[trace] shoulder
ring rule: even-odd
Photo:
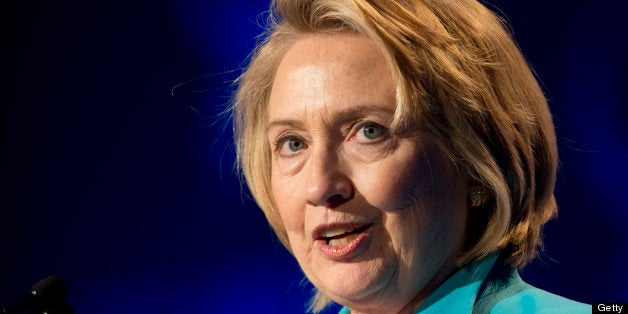
[[[578,302],[559,296],[535,287],[524,282],[520,277],[517,271],[508,267],[501,267],[496,265],[487,278],[476,300],[473,313],[543,313],[547,314],[558,313],[567,313],[571,314],[584,313],[591,313],[592,309],[591,305]]]
[[[571,300],[548,292],[528,285],[528,288],[513,295],[508,296],[496,302],[490,310],[490,313],[544,313],[548,314],[555,313],[567,313],[571,314],[582,313],[591,313],[592,309],[591,305],[589,305]]]

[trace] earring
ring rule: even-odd
[[[487,199],[487,195],[485,187],[482,185],[472,185],[470,188],[469,195],[471,203],[471,208],[475,208],[483,206]]]

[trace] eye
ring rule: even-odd
[[[364,135],[367,139],[376,139],[380,137],[383,132],[382,127],[378,125],[374,124],[370,124],[365,126],[361,129]]]
[[[301,140],[297,138],[292,138],[286,140],[283,145],[286,148],[291,152],[296,152],[304,148],[305,147],[305,143]]]
[[[303,139],[299,137],[292,135],[287,135],[280,138],[275,141],[275,150],[281,155],[286,156],[294,154],[307,147],[307,145]]]
[[[366,121],[366,122],[358,126],[358,128],[356,136],[359,141],[368,142],[373,142],[381,138],[387,134],[388,130],[384,127],[374,122]]]

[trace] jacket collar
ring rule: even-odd
[[[429,314],[432,313],[471,313],[480,289],[484,281],[496,262],[499,252],[496,252],[484,258],[468,265],[457,272],[431,294],[421,305],[415,313]]]

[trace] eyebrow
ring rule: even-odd
[[[338,112],[333,115],[330,122],[330,126],[340,121],[344,122],[345,121],[354,119],[358,117],[363,116],[370,114],[386,114],[392,116],[395,110],[391,110],[377,105],[357,105],[345,109]],[[296,129],[303,129],[302,123],[297,120],[293,119],[277,119],[279,120],[274,120],[269,123],[266,128],[266,132],[273,128],[281,126],[285,126]]]
[[[278,120],[275,120],[269,123],[266,128],[266,132],[267,132],[273,128],[277,127],[284,126],[294,129],[302,129],[302,124],[296,120],[288,119],[282,119]]]

